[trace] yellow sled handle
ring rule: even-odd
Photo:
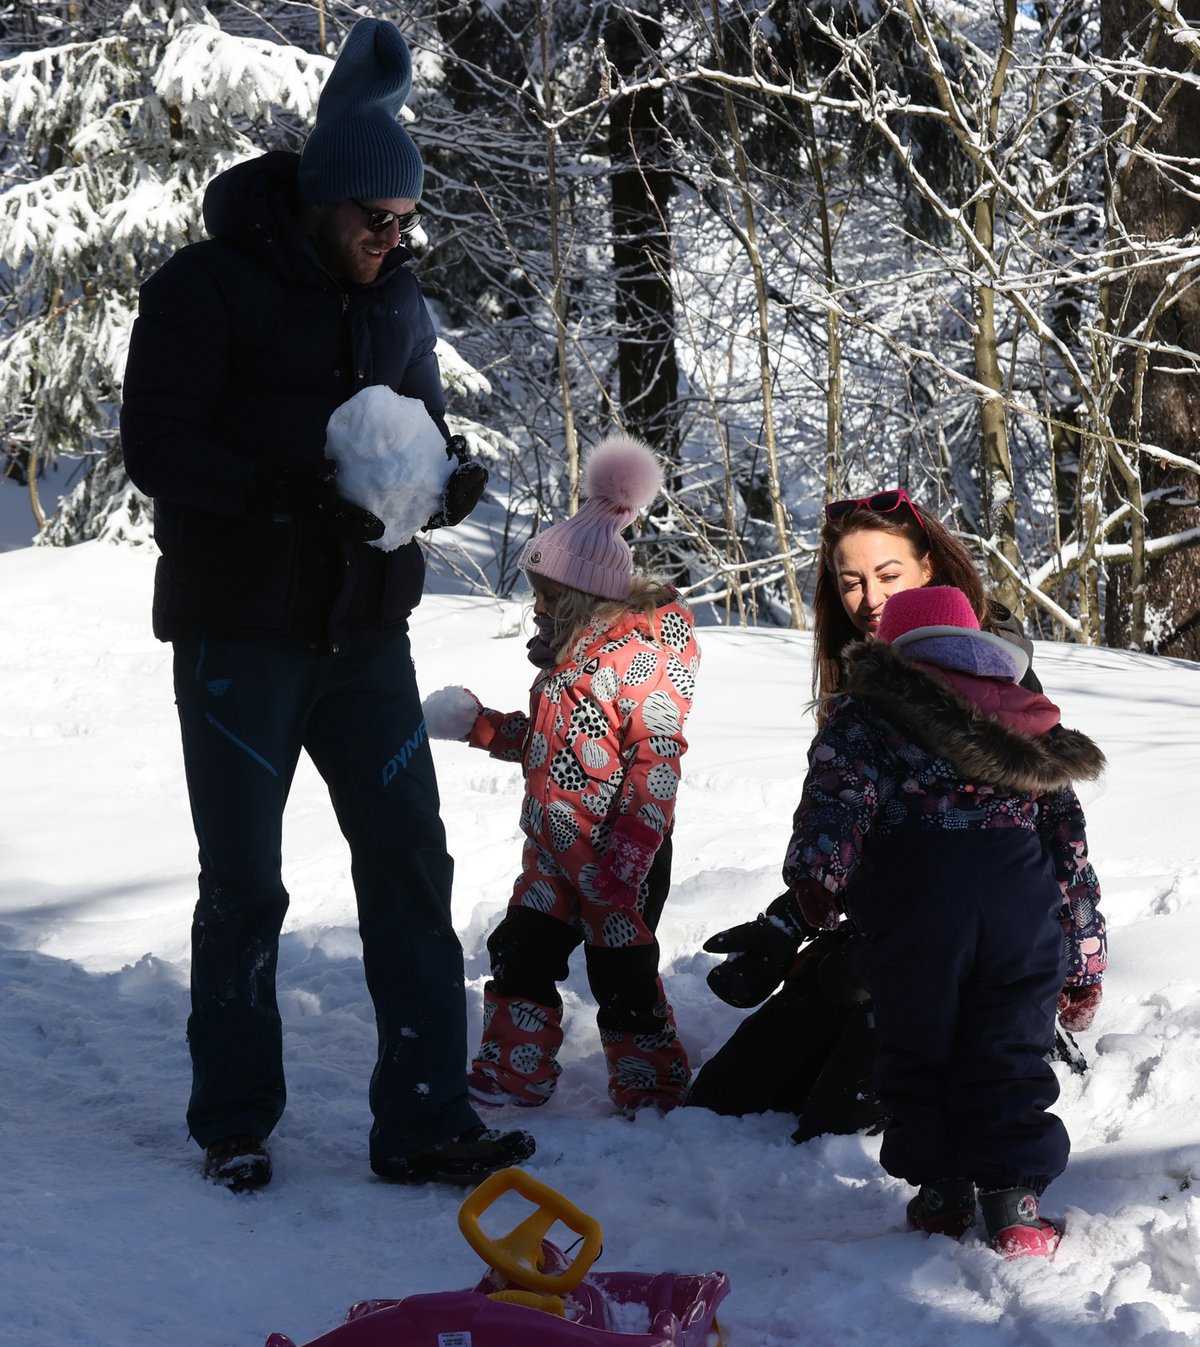
[[[602,1232],[598,1222],[578,1209],[562,1195],[518,1168],[506,1168],[490,1175],[464,1201],[458,1213],[458,1226],[471,1248],[495,1270],[517,1286],[533,1292],[558,1295],[569,1293],[580,1283],[602,1250]],[[480,1229],[479,1218],[497,1199],[512,1190],[536,1207],[535,1212],[506,1234],[492,1240]],[[542,1272],[542,1242],[556,1220],[583,1238],[583,1244],[568,1267],[558,1274]]]

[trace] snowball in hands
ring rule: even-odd
[[[444,437],[421,400],[397,395],[389,386],[368,386],[336,409],[327,425],[326,455],[338,462],[337,491],[348,500],[376,515],[386,525],[383,535],[369,545],[391,552],[412,540],[418,530],[441,508],[444,489],[455,463],[447,456]]]
[[[478,716],[482,710],[482,705],[472,692],[462,686],[448,686],[433,692],[421,703],[428,737],[436,739],[466,740]]]

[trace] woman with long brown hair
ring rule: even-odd
[[[761,1005],[702,1068],[691,1085],[689,1103],[732,1115],[774,1110],[796,1113],[800,1124],[793,1137],[798,1143],[825,1132],[848,1133],[883,1121],[871,1083],[876,1041],[870,1020],[868,995],[844,950],[848,931],[822,932],[807,942],[794,961],[768,952],[762,923],[779,924],[790,905],[790,892],[775,900],[763,916],[712,936],[703,949],[729,957],[709,971],[708,981],[718,996],[741,1009]],[[1004,637],[1032,655],[1032,645],[1008,609],[987,595],[967,548],[934,516],[914,502],[903,489],[890,489],[825,505],[814,599],[812,687],[819,724],[829,701],[843,691],[842,653],[855,642],[874,638],[884,604],[892,594],[929,585],[950,585],[966,594],[982,630]],[[1088,1028],[1090,1018],[1070,1004],[1060,1011],[1065,1028]],[[1041,692],[1041,684],[1030,667],[1020,681],[1028,691]]]
[[[874,635],[884,602],[893,593],[932,584],[952,586],[966,594],[982,629],[1011,639],[1031,655],[1033,649],[1010,612],[986,594],[972,558],[962,543],[933,515],[916,504],[903,489],[891,489],[863,497],[834,501],[825,507],[814,597],[813,694],[821,700],[842,690],[841,655],[849,642]]]

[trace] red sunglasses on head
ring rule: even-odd
[[[865,509],[875,513],[888,513],[906,505],[916,521],[924,530],[924,523],[905,490],[895,489],[875,493],[865,498],[849,498],[831,502],[825,505],[824,509],[826,520],[834,522],[859,509]]]

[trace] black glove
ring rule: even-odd
[[[444,488],[441,508],[423,525],[426,530],[458,524],[470,514],[481,499],[489,478],[488,469],[478,460],[470,457],[464,437],[456,434],[448,440],[446,446],[447,457],[458,461]]]
[[[312,519],[339,541],[352,544],[371,542],[383,536],[386,527],[377,516],[340,496],[336,490],[337,462],[324,459],[312,465],[259,465],[247,490],[246,505],[251,517],[284,522],[300,518]]]
[[[827,945],[827,950],[820,959],[816,967],[817,984],[827,999],[836,1005],[847,1007],[866,1004],[871,1000],[871,995],[851,955],[849,945],[854,936],[853,928],[847,925],[836,931],[822,931],[818,937],[818,943]]]
[[[730,957],[707,973],[707,981],[714,993],[725,1002],[739,1008],[755,1006],[768,997],[786,977],[800,944],[815,933],[798,913],[790,891],[783,894],[752,922],[744,923],[714,935],[701,947],[707,952],[725,954]]]

